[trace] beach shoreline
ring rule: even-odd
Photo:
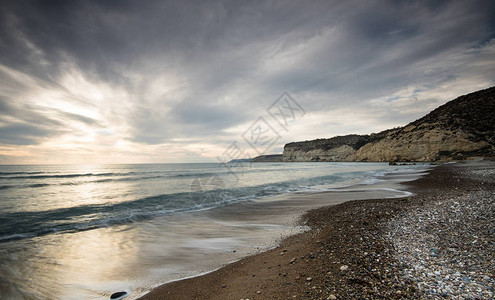
[[[30,195],[34,198],[62,188],[82,190],[90,188],[99,194],[103,191],[111,205],[106,204],[67,208],[63,197],[45,200],[59,209],[49,212],[53,217],[50,222],[41,222],[42,213],[23,212],[23,223],[35,232],[40,228],[65,229],[55,233],[3,243],[0,271],[3,280],[0,284],[1,294],[8,298],[24,297],[28,298],[107,299],[115,293],[125,292],[126,299],[137,299],[161,284],[205,274],[236,261],[275,248],[283,239],[309,229],[298,221],[308,209],[337,204],[353,199],[386,198],[408,195],[400,187],[399,182],[419,177],[431,166],[424,164],[405,167],[388,165],[384,163],[308,163],[276,165],[268,163],[255,166],[243,175],[243,181],[234,186],[226,186],[223,194],[216,194],[206,206],[189,209],[194,198],[187,192],[192,175],[204,173],[212,168],[217,172],[223,170],[214,165],[180,166],[157,165],[129,167],[114,166],[112,172],[102,167],[91,168],[91,174],[72,167],[28,169],[28,172],[39,172],[33,182],[46,183],[45,187],[33,188]],[[168,182],[162,178],[142,180],[160,174],[170,176],[169,171],[181,179]],[[141,185],[141,191],[152,191],[157,197],[147,197],[131,187]],[[74,175],[85,178],[82,183],[74,186],[61,183],[72,183]],[[76,199],[101,200],[98,195],[90,193]],[[172,186],[182,189],[182,193],[166,194]],[[13,194],[24,195],[25,189],[10,189]],[[88,231],[83,227],[96,221],[98,226]],[[106,214],[93,215],[103,206]],[[139,169],[138,177],[126,175]],[[8,172],[27,172],[21,168]],[[11,213],[12,224],[18,220]],[[30,231],[21,226],[21,233]],[[122,202],[126,197],[135,200]],[[114,222],[124,220],[123,225]],[[128,189],[117,188],[130,185]],[[54,175],[58,181],[52,183]],[[186,210],[173,211],[182,207]],[[62,182],[57,179],[62,175]],[[77,230],[82,225],[83,230]]]
[[[421,261],[421,254],[418,259],[423,265],[418,267],[418,261],[404,262],[404,254],[409,249],[401,249],[401,238],[390,234],[405,226],[404,222],[415,218],[415,214],[424,214],[443,206],[449,209],[445,204],[455,198],[457,203],[469,203],[474,193],[483,193],[481,201],[490,202],[477,205],[489,205],[493,199],[495,162],[487,160],[442,165],[431,170],[428,175],[402,185],[416,195],[401,198],[348,201],[340,204],[314,209],[305,214],[302,222],[311,227],[311,230],[286,238],[276,248],[245,258],[203,275],[163,284],[140,299],[265,299],[269,298],[314,299],[327,299],[371,297],[383,297],[396,298],[429,296],[433,297],[464,296],[482,297],[493,296],[493,266],[488,261],[474,271],[463,265],[463,251],[454,258],[461,263],[458,267],[445,264],[440,271],[427,268],[446,255],[452,245],[443,244],[442,237],[438,237],[438,254],[427,253],[425,261]],[[483,245],[493,247],[493,234],[489,232],[477,238]],[[491,226],[492,218],[487,218],[477,226]],[[412,240],[423,238],[413,232],[406,236]],[[491,248],[478,250],[490,257]],[[455,246],[460,249],[465,246],[460,240]],[[442,274],[445,269],[453,274]],[[427,278],[421,278],[421,269]],[[430,222],[427,226],[435,226],[435,222]],[[488,214],[493,213],[488,206]],[[434,228],[431,234],[435,235]]]

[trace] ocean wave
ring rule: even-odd
[[[35,212],[13,212],[0,215],[0,242],[6,242],[11,240],[20,239],[60,232],[72,232],[135,222],[152,218],[158,216],[183,211],[197,210],[220,205],[224,202],[217,201],[214,197],[215,191],[205,192],[202,199],[195,199],[188,193],[167,194],[148,197],[126,202],[111,204],[84,205],[80,206]],[[206,194],[210,195],[208,198]]]
[[[341,182],[351,179],[361,178],[360,183],[367,180],[376,180],[377,170],[361,172],[340,172],[329,175],[299,178],[273,183],[260,184],[251,186],[232,186],[199,184],[197,185],[191,184],[190,190],[169,194],[162,194],[116,203],[90,204],[44,211],[28,212],[9,212],[0,214],[0,242],[26,238],[60,232],[73,232],[135,222],[173,213],[206,209],[242,201],[301,191],[311,191],[314,187]],[[96,173],[96,175],[104,178],[92,178],[95,180],[72,182],[68,180],[61,183],[41,182],[28,185],[15,185],[15,187],[28,187],[35,188],[55,184],[78,184],[113,181],[126,181],[147,180],[159,178],[195,178],[194,182],[201,182],[201,178],[207,178],[217,172],[199,172],[195,170],[188,172],[129,172]],[[58,174],[65,176],[94,176],[94,173],[79,173],[77,174]],[[3,185],[0,189],[10,189],[12,185]],[[134,176],[121,176],[128,173]]]
[[[110,172],[106,173],[87,173],[65,174],[55,174],[33,175],[7,176],[0,176],[0,179],[8,180],[9,179],[47,179],[66,178],[89,177],[118,177],[136,175],[142,175],[157,173],[165,173],[159,176],[160,177],[174,178],[191,177],[204,177],[216,175],[221,174],[226,172],[220,172],[212,173],[214,172],[196,173],[194,172],[182,174],[170,174],[170,172],[125,172],[121,173],[117,172]],[[16,173],[10,173],[10,175],[15,174],[27,174],[29,173],[18,172]],[[143,176],[144,178],[148,178],[150,176]],[[6,175],[5,171],[4,173],[0,173],[1,174]],[[44,172],[40,172],[41,174]],[[135,178],[139,178],[138,176]]]
[[[20,176],[4,176],[0,177],[0,179],[37,179],[58,178],[72,178],[77,177],[98,176],[108,176],[113,173],[102,173],[98,174],[90,173],[85,173],[81,174],[56,174],[42,175],[38,175],[24,176],[26,175]]]
[[[13,175],[30,174],[42,174],[46,172],[42,172],[38,171],[40,172],[0,172],[0,175]]]
[[[39,184],[35,184],[21,185],[2,185],[0,186],[0,190],[4,190],[16,188],[37,188],[41,187],[50,186],[50,184],[40,183]]]
[[[159,178],[168,179],[173,178],[192,177],[205,177],[212,176],[213,173],[203,173],[205,174],[175,175],[165,175],[143,176],[132,176],[116,178],[114,177],[101,179],[91,180],[92,179],[81,181],[67,181],[59,183],[44,183],[28,184],[0,185],[0,190],[18,188],[16,189],[29,188],[38,188],[52,186],[73,186],[87,184],[99,183],[120,182],[130,182],[147,180],[154,179],[161,179]],[[82,177],[83,175],[79,176],[58,176],[58,178],[65,178]],[[35,179],[40,179],[41,177],[34,178],[33,176],[28,178]],[[56,178],[53,176],[49,178]],[[84,176],[90,176],[89,174]]]
[[[0,242],[15,239],[19,239],[33,234],[37,236],[58,232],[87,230],[114,225],[123,224],[149,219],[161,215],[175,213],[181,211],[191,211],[205,209],[257,198],[261,198],[306,189],[313,184],[337,180],[338,176],[323,176],[303,181],[298,180],[247,187],[225,188],[216,188],[209,190],[197,190],[172,194],[164,194],[142,198],[125,202],[85,205],[35,212],[15,212],[5,213],[0,216]]]
[[[31,212],[19,212],[5,213],[0,216],[0,242],[4,242],[59,232],[73,232],[135,222],[144,220],[163,215],[184,211],[191,211],[204,209],[227,204],[237,201],[248,200],[255,195],[244,196],[242,192],[236,195],[220,190],[213,190],[211,191],[202,191],[198,193],[187,193],[167,194],[147,197],[131,201],[111,204],[86,205],[45,211]]]

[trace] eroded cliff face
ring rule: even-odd
[[[470,156],[495,156],[495,87],[480,91],[462,96],[443,105],[421,118],[403,127],[384,131],[377,134],[365,135],[353,135],[287,144],[284,148],[283,161],[421,161],[454,160],[463,159]]]
[[[436,129],[432,130],[420,130],[405,132],[401,132],[396,135],[390,135],[381,140],[374,143],[369,143],[360,148],[353,156],[351,160],[358,161],[426,161],[449,160],[457,160],[472,156],[483,155],[488,152],[493,152],[491,145],[485,141],[474,141],[470,140],[470,136],[464,132],[452,132],[447,130]]]
[[[313,161],[352,161],[353,156],[356,151],[355,149],[347,145],[343,145],[329,150],[317,149],[306,151],[301,150],[293,148],[286,150],[284,148],[283,161],[302,162]]]
[[[353,135],[339,136],[327,139],[320,139],[309,141],[290,143],[285,145],[283,155],[283,161],[303,162],[306,161],[353,161],[353,156],[359,148],[371,141],[377,140],[383,137],[386,133],[385,131],[384,133],[368,135]]]

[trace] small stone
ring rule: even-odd
[[[341,271],[345,271],[348,270],[349,266],[345,265],[342,265],[340,268]]]
[[[226,288],[226,285],[224,284],[222,284],[222,288]]]
[[[257,294],[261,294],[261,291],[259,290],[255,293]]]
[[[338,298],[334,295],[333,294],[329,295],[330,296],[326,299],[331,300],[335,300]]]
[[[123,292],[119,292],[113,293],[110,297],[110,299],[122,299],[120,298],[127,295],[127,292],[125,292],[121,291]]]
[[[307,280],[305,281],[309,281],[308,282],[313,280],[311,279],[313,278],[309,277],[305,279]]]

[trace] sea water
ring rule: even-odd
[[[304,230],[292,219],[299,212],[311,207],[360,197],[342,193],[359,190],[384,180],[385,173],[421,174],[426,166],[389,166],[383,163],[245,163],[231,164],[149,164],[127,165],[74,165],[0,166],[0,298],[67,299],[108,299],[113,292],[126,291],[133,298],[139,297],[158,284],[210,271],[226,263],[274,246],[282,237]],[[317,197],[301,196],[322,192],[339,194],[332,201]],[[388,187],[374,187],[390,194],[378,196],[396,196],[400,193]]]

